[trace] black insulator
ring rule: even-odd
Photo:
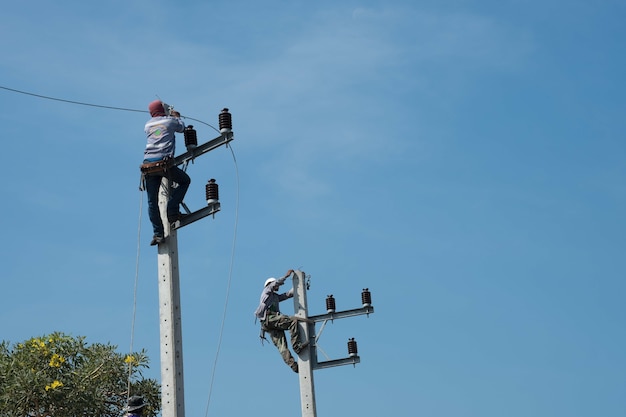
[[[333,295],[328,295],[326,299],[326,304],[327,312],[330,313],[334,313],[336,308],[335,301]]]
[[[219,123],[220,133],[227,133],[231,131],[232,129],[232,117],[228,110],[228,108],[224,108],[219,115]]]
[[[371,306],[372,303],[371,294],[367,287],[366,288],[362,290],[361,296],[363,307],[367,307]]]
[[[354,338],[350,338],[348,342],[348,352],[350,357],[358,356],[357,342],[356,342]]]
[[[218,202],[219,198],[219,194],[218,185],[215,181],[215,179],[210,179],[206,185],[206,196],[207,204],[212,204]]]
[[[185,145],[188,150],[196,148],[198,143],[197,140],[197,134],[195,130],[193,129],[193,125],[188,125],[184,130],[184,135]]]

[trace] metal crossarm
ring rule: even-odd
[[[313,367],[315,370],[328,368],[332,367],[352,364],[354,365],[360,362],[360,356],[355,356],[341,359],[337,359],[319,362],[316,361]]]
[[[179,165],[196,158],[210,151],[228,143],[234,139],[234,136],[232,132],[222,133],[222,134],[214,139],[209,141],[190,150],[174,158],[174,165]]]
[[[171,224],[171,229],[175,230],[201,219],[207,216],[212,215],[220,211],[221,206],[219,202],[216,202],[194,212],[189,214],[182,219],[175,222]]]
[[[315,322],[320,322],[325,321],[356,316],[366,314],[368,315],[374,313],[374,307],[370,306],[360,308],[336,312],[313,316],[307,317]]]

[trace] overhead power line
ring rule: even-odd
[[[7,87],[1,85],[0,88],[8,91],[40,98],[56,101],[74,104],[108,109],[125,111],[138,112],[146,113],[148,111],[126,108],[118,107],[101,105],[70,100],[57,98],[38,94],[28,92]]]
[[[0,89],[2,89],[20,94],[27,95],[39,98],[61,102],[85,106],[114,110],[145,113],[149,113],[147,110],[143,110],[120,107],[95,104],[65,99],[38,94],[16,89],[3,86],[0,86]],[[219,129],[201,120],[186,116],[181,116],[182,118],[192,120],[198,122],[207,126],[219,132]]]

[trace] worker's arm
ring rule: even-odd
[[[294,293],[294,292],[293,288],[286,292],[287,293],[278,294],[279,298],[279,301],[284,301],[285,299],[292,298]],[[287,272],[283,277],[277,280],[278,285],[283,285],[284,281],[295,272],[291,269],[287,271]]]
[[[278,285],[283,285],[286,279],[294,273],[294,271],[295,270],[291,269],[287,271],[287,272],[284,276],[277,280]]]

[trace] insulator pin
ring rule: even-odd
[[[195,130],[193,129],[193,125],[188,125],[184,130],[184,135],[185,145],[187,149],[187,150],[191,150],[197,147],[197,134]]]
[[[228,133],[232,131],[232,117],[228,110],[228,108],[224,108],[219,115],[218,120],[219,118],[219,123],[220,133]]]
[[[348,351],[349,357],[354,357],[358,356],[357,342],[356,342],[354,338],[350,338],[347,344],[348,346]]]
[[[215,179],[210,179],[206,185],[206,196],[207,204],[210,205],[218,202],[219,200],[219,194],[218,185],[215,181]]]
[[[372,304],[371,294],[367,287],[362,291],[361,295],[362,303],[363,307],[370,307]]]
[[[327,313],[334,313],[336,308],[335,300],[333,296],[334,295],[328,295],[326,299],[326,303]]]

